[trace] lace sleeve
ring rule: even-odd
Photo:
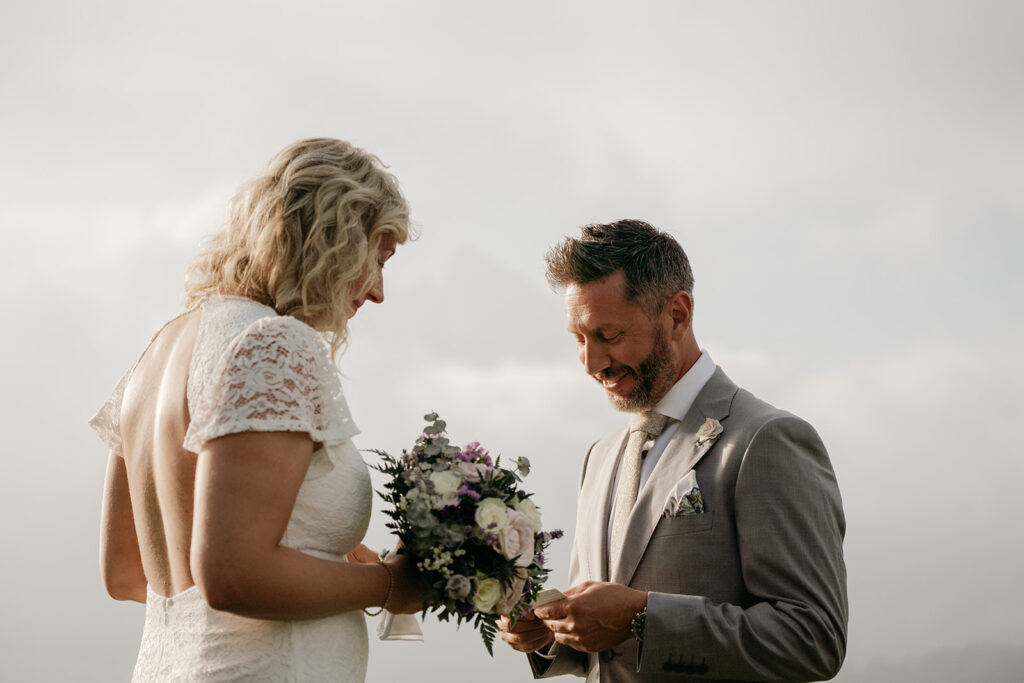
[[[89,421],[89,425],[112,452],[123,456],[123,447],[120,432],[120,415],[124,392],[131,373],[131,370],[125,374],[109,397],[100,409]]]
[[[287,317],[267,317],[252,323],[227,349],[209,381],[204,386],[184,441],[184,448],[197,453],[203,442],[230,434],[251,431],[289,431],[309,433],[314,441],[322,443],[339,442],[357,433],[341,390],[340,380],[328,346],[320,334],[300,321]]]

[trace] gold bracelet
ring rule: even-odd
[[[382,561],[378,561],[377,564],[381,565],[387,571],[389,578],[389,582],[386,594],[383,602],[376,612],[370,612],[367,608],[363,608],[364,613],[369,616],[379,616],[385,609],[387,604],[391,597],[394,585],[394,575],[392,569]]]

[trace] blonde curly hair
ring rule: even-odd
[[[340,139],[316,138],[299,141],[282,150],[270,161],[265,172],[242,189],[233,200],[226,228],[203,247],[190,267],[186,287],[187,302],[190,307],[212,294],[236,295],[256,300],[273,308],[279,315],[289,315],[331,335],[335,352],[345,344],[348,320],[354,315],[353,299],[361,300],[375,283],[379,249],[406,242],[410,231],[408,206],[396,179],[376,157]]]

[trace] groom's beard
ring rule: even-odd
[[[627,366],[606,369],[595,378],[600,382],[602,377],[616,376],[624,371],[633,377],[635,384],[633,389],[628,395],[622,396],[610,392],[606,392],[610,402],[614,409],[625,412],[638,412],[652,408],[662,399],[675,382],[675,367],[664,331],[658,327],[651,352],[635,369]]]

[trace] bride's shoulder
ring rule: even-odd
[[[200,337],[201,344],[221,352],[229,348],[248,345],[271,344],[278,346],[295,346],[299,349],[321,352],[329,348],[322,334],[307,324],[291,316],[278,314],[273,308],[259,302],[241,297],[217,295],[204,301]]]
[[[329,346],[321,333],[294,317],[280,315],[271,308],[258,302],[240,297],[216,296],[205,300],[202,305],[202,317],[193,353],[189,376],[188,393],[189,405],[196,405],[209,386],[224,381],[228,376],[236,378],[258,374],[261,368],[275,367],[301,373],[307,377],[334,385],[334,376],[337,372]]]
[[[351,421],[329,345],[321,333],[295,317],[279,315],[270,308],[254,302],[239,301],[204,308],[204,326],[189,385],[189,405],[192,421],[185,439],[185,448],[195,451],[206,440],[238,431],[306,431],[318,442],[329,443],[349,437],[357,431]]]

